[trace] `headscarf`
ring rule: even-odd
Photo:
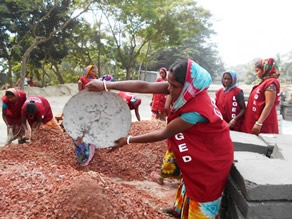
[[[165,74],[167,77],[167,68],[163,67],[161,67],[159,71],[161,71],[162,70]]]
[[[91,65],[87,66],[84,70],[84,74],[87,79],[89,76],[89,74],[92,68],[96,68],[95,67],[94,65]]]
[[[227,92],[231,90],[235,87],[237,87],[237,73],[234,71],[228,71],[226,72],[225,72],[222,74],[221,81],[222,84],[225,88],[224,92]],[[223,81],[224,83],[224,79],[223,79],[225,74],[229,74],[231,78],[231,83],[229,87],[225,87]]]
[[[260,65],[263,70],[263,80],[267,79],[268,78],[273,77],[278,78],[280,75],[279,68],[277,64],[273,58],[267,58],[269,59],[264,59],[260,60]]]
[[[188,62],[186,76],[183,88],[181,93],[177,100],[176,100],[173,105],[171,110],[176,111],[180,108],[186,103],[197,95],[201,92],[209,87],[212,81],[211,77],[208,71],[207,71],[192,60],[188,58]]]
[[[14,94],[14,95],[18,100],[19,95],[16,89],[14,88],[10,88],[6,90]]]
[[[15,98],[15,100],[14,104],[17,103],[20,97],[19,93],[18,93],[17,89],[13,88],[10,88],[5,91],[7,92],[8,91],[14,94]],[[6,94],[5,95],[6,97]]]

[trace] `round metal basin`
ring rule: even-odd
[[[127,136],[131,125],[131,115],[130,110],[125,101],[116,94],[111,92],[91,92],[84,90],[86,91],[79,92],[75,95],[71,97],[65,105],[63,110],[64,116],[64,127],[67,133],[75,140],[79,137],[83,137],[82,142],[94,144],[98,148],[105,148],[113,146],[116,139]]]

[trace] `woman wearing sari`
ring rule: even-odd
[[[215,104],[208,95],[207,90],[211,82],[211,77],[208,72],[192,60],[189,60],[175,63],[170,67],[168,77],[168,82],[154,83],[139,81],[108,82],[104,84],[95,80],[86,85],[90,91],[100,91],[110,89],[144,93],[159,93],[170,94],[172,98],[172,102],[168,117],[168,124],[164,129],[157,131],[137,136],[129,136],[118,139],[115,143],[115,149],[131,143],[141,143],[154,142],[168,139],[168,147],[174,154],[182,176],[181,183],[177,191],[176,199],[173,207],[169,209],[165,209],[165,212],[183,218],[218,218],[221,198],[233,160],[233,145],[230,137],[229,128]]]
[[[253,87],[248,100],[247,108],[244,121],[242,127],[242,132],[250,133],[258,135],[260,133],[279,133],[278,126],[278,122],[276,108],[280,101],[280,84],[277,78],[280,76],[279,69],[277,64],[272,57],[267,59],[263,59],[255,64],[255,70],[257,77],[261,79],[261,82]]]
[[[26,100],[26,94],[24,91],[13,88],[9,88],[5,93],[5,94],[6,95],[1,98],[2,102],[2,117],[7,127],[7,134],[9,135],[10,130],[12,130],[12,136],[8,137],[8,141],[14,140],[9,138],[18,138],[18,143],[24,143],[25,141],[24,134],[24,130],[21,129],[21,108],[23,104]]]
[[[166,94],[153,94],[153,96],[152,100],[150,104],[152,113],[152,119],[158,119],[162,121],[165,121],[166,119],[165,105],[167,96]],[[161,77],[157,78],[156,82],[162,82],[167,80],[167,70],[165,67],[161,67],[159,71],[160,76]]]
[[[228,123],[231,130],[240,131],[244,115],[246,108],[244,99],[244,95],[242,89],[238,88],[237,85],[237,73],[233,71],[227,71],[229,72],[224,72],[221,79],[221,83],[225,87],[220,89],[216,92],[216,104],[220,111],[222,115],[224,120]]]

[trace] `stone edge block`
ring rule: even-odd
[[[267,219],[269,218],[286,219],[291,217],[292,213],[292,202],[290,201],[257,201],[259,202],[253,201],[247,201],[241,191],[240,191],[231,177],[229,177],[227,183],[226,187],[230,197],[236,204],[240,210],[243,216],[247,218],[263,218]]]
[[[277,201],[281,200],[288,201],[292,201],[292,182],[288,186],[287,184],[279,185],[273,185],[267,184],[263,185],[259,185],[250,181],[244,179],[244,178],[237,169],[235,165],[233,163],[230,173],[230,177],[231,175],[232,179],[240,189],[244,196],[248,201],[261,201],[270,200]]]

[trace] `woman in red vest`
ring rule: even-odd
[[[78,80],[78,90],[80,91],[85,89],[85,85],[91,81],[92,79],[96,79],[97,69],[94,65],[90,65],[86,67],[84,71],[84,76],[80,77]]]
[[[41,124],[45,127],[50,129],[54,129],[59,132],[63,132],[62,128],[60,126],[57,122],[53,115],[50,104],[49,103],[47,99],[41,96],[29,96],[23,105],[21,109],[21,119],[24,129],[25,127],[26,132],[29,132],[28,128],[30,128],[26,126],[26,120],[32,128],[36,128],[36,129],[40,128]]]
[[[189,60],[175,63],[170,67],[168,75],[168,82],[154,83],[142,81],[127,81],[102,83],[97,81],[90,82],[87,86],[91,91],[101,91],[105,89],[113,89],[133,92],[148,93],[159,93],[170,94],[172,101],[170,110],[168,116],[168,124],[164,129],[146,134],[135,136],[129,136],[121,138],[116,141],[116,148],[132,143],[139,143],[154,142],[168,139],[168,147],[174,154],[182,176],[181,184],[178,189],[174,207],[165,211],[170,214],[183,218],[218,218],[221,199],[222,195],[233,160],[233,146],[228,125],[223,119],[221,114],[215,104],[208,95],[207,90],[211,82],[211,77],[208,72],[192,60]]]
[[[152,113],[152,119],[158,119],[164,121],[166,120],[166,113],[165,106],[167,94],[153,94],[153,96],[152,100],[150,104]],[[165,67],[161,67],[159,71],[160,76],[161,77],[157,78],[156,82],[162,82],[167,80],[167,70]]]
[[[21,108],[23,104],[26,100],[26,94],[24,91],[13,88],[9,88],[5,93],[5,94],[6,95],[1,98],[2,102],[2,117],[8,129],[8,131],[11,126],[13,136],[11,137],[18,137],[18,143],[24,143],[25,141],[23,138],[24,133],[21,129]],[[7,140],[11,140],[13,139],[9,139]]]
[[[261,79],[260,83],[253,87],[249,97],[245,117],[242,128],[242,132],[250,133],[258,135],[260,133],[279,133],[278,126],[278,122],[276,108],[280,101],[280,84],[277,78],[280,76],[278,67],[276,62],[271,58],[261,60],[255,64],[255,70],[257,77]]]
[[[130,109],[131,110],[135,110],[135,114],[138,121],[142,120],[140,119],[139,108],[140,105],[142,100],[141,99],[136,97],[133,93],[127,92],[119,92],[118,95],[126,102]]]
[[[220,111],[222,115],[224,120],[228,123],[231,130],[240,131],[244,115],[246,108],[244,99],[244,95],[242,89],[238,88],[237,85],[237,76],[236,72],[232,71],[229,71],[222,74],[221,82],[224,87],[224,88],[219,89],[216,93],[216,104]]]

